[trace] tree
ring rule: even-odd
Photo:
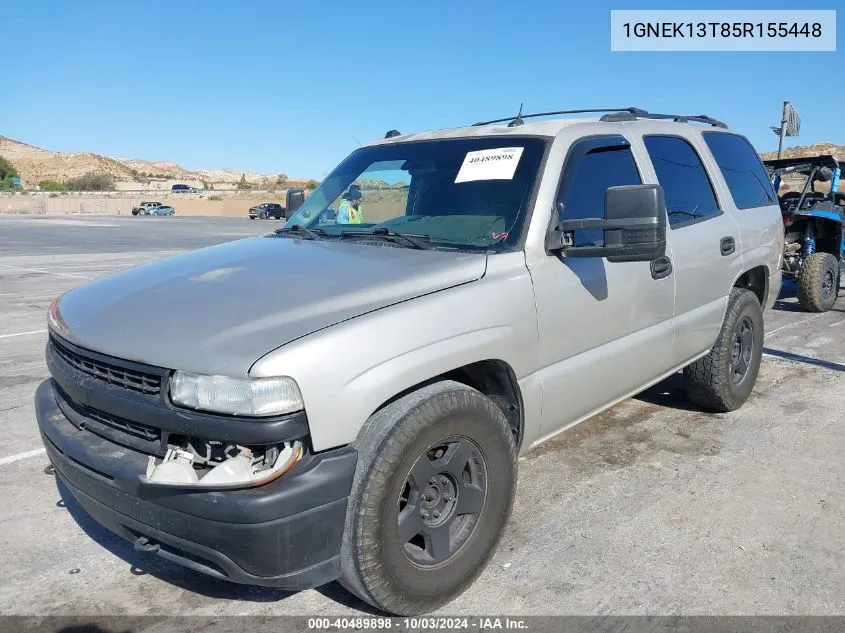
[[[89,172],[78,177],[70,179],[66,182],[67,189],[71,191],[110,191],[114,189],[114,179],[110,174],[106,173]]]
[[[61,192],[66,191],[66,185],[62,182],[55,180],[51,180],[43,180],[39,182],[39,187],[41,191]]]
[[[284,173],[280,173],[277,177],[276,180],[276,185],[280,187],[284,186],[285,184],[288,180],[288,176]]]
[[[18,178],[19,174],[17,170],[8,160],[1,156],[0,157],[0,189],[5,190],[12,187],[12,178]]]
[[[320,183],[316,180],[310,179],[312,180],[308,180],[305,184],[305,188],[310,189],[316,189],[319,185]]]
[[[251,189],[251,188],[250,184],[246,181],[245,176],[246,175],[242,174],[241,178],[237,185],[237,189],[242,190],[246,190]]]

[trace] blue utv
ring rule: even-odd
[[[785,238],[782,268],[784,278],[796,282],[799,305],[806,311],[823,312],[832,309],[838,297],[845,244],[843,225],[845,218],[845,197],[838,189],[841,173],[840,162],[832,155],[821,155],[812,157],[771,160],[764,161],[776,192],[781,185],[786,179],[801,189],[791,189],[778,195],[784,224]],[[818,183],[829,183],[827,193],[816,191]]]

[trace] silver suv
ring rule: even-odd
[[[473,584],[493,554],[512,509],[519,457],[550,438],[676,372],[683,371],[690,399],[699,407],[725,412],[741,407],[753,389],[761,358],[765,312],[779,295],[783,228],[778,203],[760,159],[748,140],[712,118],[652,114],[632,108],[601,113],[601,118],[503,119],[457,129],[402,135],[394,131],[348,156],[276,233],[214,246],[113,274],[68,292],[51,305],[46,357],[52,377],[36,391],[37,422],[56,473],[91,516],[144,551],[229,581],[302,590],[338,579],[357,596],[391,614],[418,614],[440,608]],[[164,311],[172,316],[166,326],[148,316]]]

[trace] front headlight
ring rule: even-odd
[[[199,410],[236,415],[259,417],[277,415],[295,412],[304,409],[300,391],[295,381],[290,377],[248,378],[239,378],[217,375],[200,375],[176,370],[170,381],[170,393],[172,402],[179,406]]]

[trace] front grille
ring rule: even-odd
[[[130,390],[149,395],[159,395],[161,390],[161,377],[155,374],[125,368],[97,359],[83,355],[62,344],[55,337],[51,337],[51,342],[56,352],[64,361],[77,370],[111,384],[121,386]]]
[[[155,428],[142,424],[130,421],[88,408],[86,408],[83,413],[88,418],[111,428],[139,438],[148,441],[158,441],[160,436],[160,429]]]

